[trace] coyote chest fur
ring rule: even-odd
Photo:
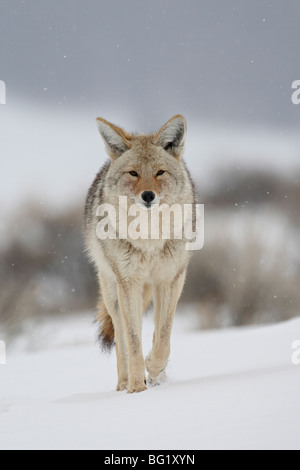
[[[174,314],[184,285],[190,254],[186,249],[186,242],[183,228],[184,218],[177,218],[170,213],[170,207],[182,208],[195,203],[194,187],[188,172],[182,160],[186,135],[186,123],[183,117],[178,115],[173,118],[156,133],[149,135],[139,135],[131,134],[101,118],[97,119],[98,128],[104,140],[110,160],[98,174],[88,194],[85,212],[85,234],[88,253],[98,272],[100,295],[97,320],[100,326],[100,337],[103,347],[109,348],[116,344],[118,375],[117,391],[126,390],[130,393],[144,391],[147,387],[145,371],[148,370],[148,383],[158,383],[163,380],[170,353],[170,341]],[[144,361],[142,349],[142,316],[153,301],[155,310],[155,328],[152,351]],[[97,231],[100,223],[105,219],[103,213],[99,213],[98,208],[103,206],[112,208],[114,218],[114,237],[100,237]],[[120,223],[125,220],[128,227],[144,229],[145,236],[136,237],[136,231],[126,230],[126,237]],[[168,235],[163,237],[165,220],[169,220]],[[134,220],[136,208],[140,209],[142,219]],[[107,223],[111,224],[111,219],[107,216]],[[120,203],[126,201],[125,207]],[[153,228],[156,234],[153,238]]]

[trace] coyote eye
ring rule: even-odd
[[[129,172],[130,175],[134,177],[138,177],[139,176],[137,172],[136,171],[133,171]]]
[[[160,172],[159,170],[156,176],[161,176],[166,172],[164,170],[160,170]]]

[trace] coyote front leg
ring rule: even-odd
[[[117,391],[122,391],[128,388],[128,349],[121,314],[119,307],[117,289],[117,285],[111,282],[111,280],[106,280],[102,277],[101,284],[101,288],[103,299],[114,326],[117,360],[118,378]]]
[[[146,366],[149,373],[149,381],[153,383],[159,382],[160,378],[164,372],[170,355],[170,342],[174,316],[178,301],[181,295],[186,275],[186,271],[177,276],[172,283],[164,283],[156,286],[154,295],[155,299],[155,331],[153,339],[153,346],[152,351],[146,359]]]
[[[125,335],[127,339],[129,356],[128,357],[129,365],[128,369],[129,375],[129,380],[128,393],[140,392],[146,390],[145,365],[142,348],[142,326],[143,304],[143,285],[129,279],[122,279],[118,286],[119,302],[125,330]]]

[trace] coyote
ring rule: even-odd
[[[128,205],[137,204],[149,214],[158,205],[195,204],[195,189],[188,171],[182,159],[185,143],[187,126],[184,117],[177,115],[170,120],[156,133],[149,135],[131,134],[101,118],[97,119],[98,129],[105,143],[110,159],[98,174],[88,193],[85,211],[85,235],[87,251],[98,272],[100,292],[97,320],[100,326],[100,338],[103,348],[110,350],[112,346],[116,345],[118,377],[117,391],[141,392],[147,389],[145,368],[148,372],[148,384],[158,384],[164,380],[166,368],[170,353],[170,342],[173,320],[178,301],[183,290],[190,253],[186,249],[186,239],[177,239],[174,235],[176,226],[169,239],[149,239],[145,240],[129,238],[99,239],[96,232],[100,218],[96,209],[103,204],[113,205],[118,213],[120,196],[127,197]],[[151,305],[153,300],[155,309],[155,328],[152,350],[145,362],[142,347],[142,315]]]

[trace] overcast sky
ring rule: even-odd
[[[68,107],[87,111],[94,115],[118,111],[129,115],[144,128],[149,128],[179,112],[191,117],[207,118],[227,123],[241,121],[297,128],[300,122],[300,108],[291,104],[291,83],[300,77],[299,49],[300,39],[300,0],[250,0],[150,0],[0,0],[0,79],[5,80],[8,91],[7,99],[13,104],[23,100],[55,107]]]

